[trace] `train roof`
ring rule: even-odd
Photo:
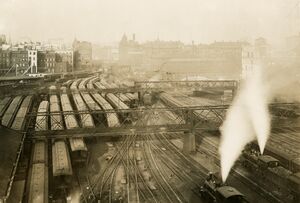
[[[9,101],[10,103],[11,97],[5,97],[5,98],[0,100],[0,111],[2,111],[7,104],[8,106]]]
[[[52,105],[54,103],[58,103],[59,102],[58,97],[57,95],[50,95],[50,105]]]
[[[122,109],[129,109],[129,107],[123,102],[122,102],[120,98],[119,98],[115,95],[111,93],[107,93],[109,94],[106,94],[106,97],[109,99],[113,106],[115,106],[115,108]]]
[[[222,186],[220,187],[219,187],[215,190],[219,193],[224,197],[226,198],[226,199],[231,197],[234,196],[245,196],[236,189],[230,186]]]
[[[46,159],[46,146],[45,142],[41,141],[39,141],[34,144],[33,155],[33,157],[32,162],[35,163],[40,163],[48,161]]]
[[[55,141],[52,147],[52,152],[53,170],[53,176],[68,175],[72,175],[72,168],[70,160],[69,152],[66,145],[64,141]]]
[[[100,82],[96,82],[94,83],[98,89],[106,89],[106,87],[102,84]]]
[[[43,203],[48,202],[48,178],[47,167],[42,163],[32,164],[31,178],[30,183],[30,189],[28,202],[30,203],[45,202]]]
[[[56,90],[57,89],[55,85],[51,85],[49,88],[49,90]]]
[[[89,93],[81,93],[82,96],[88,107],[92,110],[101,110],[100,106],[94,101]]]
[[[38,108],[38,112],[47,112],[48,106],[49,106],[49,102],[47,101],[43,101],[41,102],[40,103]]]
[[[27,107],[31,104],[33,96],[26,96],[22,103],[21,107]]]
[[[84,142],[83,138],[71,138],[70,140],[69,138],[70,146],[72,151],[87,151],[87,148]]]

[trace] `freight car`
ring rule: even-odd
[[[21,97],[23,96],[18,96],[14,98],[10,104],[2,118],[1,123],[3,126],[10,127],[13,121],[15,115],[17,111],[18,110],[23,98]]]
[[[222,182],[218,175],[210,172],[207,177],[204,183],[200,188],[200,194],[203,199],[207,202],[214,203],[246,203],[248,202],[245,198],[243,194],[241,193],[236,189]]]
[[[48,116],[46,115],[38,115],[36,118],[35,130],[37,131],[44,130],[48,130]],[[48,112],[49,104],[49,102],[47,101],[43,101],[39,104],[38,113],[45,114]]]
[[[276,195],[279,195],[279,197],[290,201],[290,200],[286,198],[290,198],[289,195],[294,196],[296,194],[289,190],[291,177],[295,176],[291,171],[286,169],[287,168],[282,167],[280,161],[273,157],[268,155],[260,155],[258,151],[253,150],[244,150],[243,155],[241,159],[243,166],[249,170],[254,177],[257,177],[258,183],[264,187],[269,187],[272,191],[276,191]],[[296,181],[293,185],[297,184]]]
[[[26,96],[20,107],[12,124],[11,128],[15,130],[23,130],[25,126],[25,121],[26,115],[29,111],[31,107],[33,97],[31,96]]]
[[[71,138],[69,140],[71,151],[72,164],[75,166],[80,166],[78,167],[85,166],[88,159],[88,152],[87,147],[83,139],[84,138]]]
[[[110,93],[109,93],[107,94],[106,95],[106,100],[116,109],[122,110],[126,110],[130,108],[116,96],[114,94]],[[131,120],[131,118],[129,114],[127,113],[123,113],[119,114],[119,119],[120,119],[124,122],[130,122]]]
[[[276,143],[273,142],[272,138],[271,138],[268,143],[268,144],[265,149],[264,153],[271,156],[275,158],[280,162],[283,167],[295,173],[299,171],[300,171],[300,162],[299,153],[296,153],[293,148],[287,146],[285,147],[281,146],[284,144],[282,142],[280,146],[280,144]],[[250,143],[247,148],[250,149],[252,149],[256,151],[259,151],[259,148],[257,143]]]
[[[78,92],[78,86],[80,82],[82,79],[78,79],[74,80],[75,81],[71,84],[70,88],[71,92]]]
[[[52,182],[53,186],[53,198],[56,199],[63,199],[69,195],[71,182],[73,181],[73,172],[68,148],[64,140],[56,140],[52,142],[52,170],[53,178]]]
[[[4,114],[4,113],[8,107],[11,101],[11,97],[6,97],[3,99],[1,99],[0,104],[0,116],[1,118]]]
[[[96,82],[94,83],[97,88],[101,90],[104,89],[106,89],[106,87],[99,82]]]
[[[68,95],[63,93],[62,95],[61,93],[61,100],[62,110],[65,112],[69,112],[64,115],[64,117],[67,130],[68,129],[72,129],[79,128],[78,122],[77,121],[75,117],[76,116],[70,113],[74,110],[73,109],[70,102]]]
[[[69,80],[65,82],[61,85],[67,87],[68,89],[73,82],[73,80]]]
[[[101,106],[104,111],[111,111],[105,114],[106,116],[107,126],[110,127],[119,127],[120,125],[120,123],[117,114],[114,112],[110,112],[114,109],[113,108],[101,95],[97,93],[93,93],[92,95],[96,101]]]
[[[95,84],[98,79],[99,81],[99,78],[95,76],[95,77],[90,80],[87,84],[87,89],[92,90],[94,89],[94,84]]]
[[[89,93],[85,92],[81,92],[81,95],[86,104],[90,110],[95,111],[101,111],[101,107],[96,102]],[[104,120],[104,114],[94,114],[96,113],[92,114],[92,116],[95,122]],[[96,126],[96,123],[95,124]]]
[[[48,164],[47,147],[47,143],[43,141],[38,141],[34,143],[34,146],[32,151],[31,166],[29,171],[28,182],[29,191],[28,192],[29,196],[28,197],[28,203],[47,203],[48,201]]]
[[[95,127],[95,125],[92,117],[91,114],[87,113],[80,113],[81,126],[84,128],[91,128]],[[80,94],[76,93],[74,93],[72,94],[74,101],[74,102],[78,111],[88,111],[88,109]]]
[[[58,96],[56,95],[50,95],[50,116],[51,130],[62,130],[64,129],[62,117],[61,112],[60,114],[61,108],[59,102]]]

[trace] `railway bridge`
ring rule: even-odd
[[[27,114],[26,118],[29,122],[29,126],[35,126],[35,129],[29,130],[29,139],[44,139],[67,138],[75,138],[84,137],[82,138],[105,136],[119,136],[131,134],[142,134],[152,132],[158,133],[163,132],[183,132],[187,134],[187,136],[193,136],[195,131],[208,130],[218,130],[220,126],[225,118],[226,112],[230,105],[210,105],[206,106],[180,107],[151,107],[126,109],[94,110],[68,111],[55,111],[50,113],[46,112],[42,113],[38,112],[33,113],[33,112]],[[97,126],[90,128],[83,128],[65,129],[62,122],[51,122],[51,123],[48,129],[59,129],[57,130],[36,130],[38,126],[42,126],[43,120],[39,123],[36,117],[41,117],[45,118],[50,116],[54,118],[63,115],[64,115],[65,119],[72,116],[80,116],[82,121],[89,118],[91,116],[97,120]],[[268,105],[274,115],[281,117],[292,116],[297,116],[289,107],[294,106],[294,103],[273,103]],[[119,125],[113,127],[107,125],[105,120],[101,119],[108,114],[116,114],[123,118]],[[160,116],[165,116],[169,121],[164,121],[155,119]],[[192,144],[188,151],[193,151],[194,149]],[[189,142],[190,138],[185,141]]]

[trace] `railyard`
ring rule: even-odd
[[[1,148],[9,157],[0,157],[4,161],[1,167],[1,200],[8,202],[171,202],[208,202],[203,192],[206,184],[216,184],[220,166],[220,157],[218,150],[220,139],[219,129],[239,87],[239,81],[230,80],[158,81],[143,80],[133,82],[128,79],[113,77],[98,73],[57,82],[38,81],[39,91],[33,90],[27,94],[15,92],[2,92],[0,103],[1,133]],[[297,123],[300,112],[298,103],[269,103],[274,125],[264,155],[260,155],[257,143],[253,142],[247,146],[233,168],[224,188],[233,186],[223,192],[240,194],[237,202],[299,202],[299,190],[300,150],[299,127],[290,123]],[[6,80],[3,86],[10,84]]]

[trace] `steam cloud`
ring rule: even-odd
[[[271,117],[268,111],[268,105],[272,100],[274,98],[279,98],[285,102],[300,102],[299,90],[300,86],[300,65],[299,61],[290,61],[289,63],[277,61],[275,64],[264,68],[257,66],[251,77],[247,78],[239,93],[235,98],[231,107],[228,111],[225,121],[220,129],[222,134],[219,151],[221,158],[221,172],[223,181],[225,181],[233,165],[238,158],[246,144],[256,139],[257,139],[261,154],[263,153],[266,143],[269,137],[271,122]]]
[[[267,85],[263,83],[261,70],[258,67],[247,80],[239,93],[233,102],[232,107],[228,111],[226,119],[221,128],[222,136],[219,150],[221,157],[221,172],[223,181],[226,180],[230,170],[241,153],[246,144],[256,139],[257,139],[261,153],[263,153],[265,146],[269,136],[270,128],[270,118],[268,110],[268,103],[270,98]]]

